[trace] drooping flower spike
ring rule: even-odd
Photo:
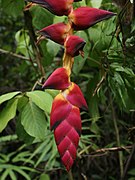
[[[41,36],[49,39],[59,44],[64,46],[65,49],[63,59],[63,67],[56,69],[49,77],[43,85],[43,88],[56,89],[61,91],[54,99],[52,106],[50,118],[50,129],[54,131],[54,135],[57,147],[62,161],[68,172],[70,170],[76,158],[77,153],[77,149],[81,132],[81,124],[80,109],[88,110],[88,107],[83,95],[78,85],[70,81],[70,77],[72,68],[74,61],[74,57],[80,54],[83,58],[84,54],[83,49],[86,43],[84,39],[73,34],[73,30],[84,30],[105,19],[107,19],[115,15],[114,13],[107,11],[99,9],[88,7],[81,7],[73,10],[73,2],[77,2],[81,0],[26,0],[38,4],[43,7],[47,9],[54,14],[60,16],[64,15],[68,16],[68,20],[67,24],[63,23],[59,23],[51,25],[40,30],[39,32]]]
[[[79,137],[81,133],[81,125],[80,112],[78,107],[72,105],[69,101],[65,99],[63,95],[60,92],[55,98],[53,102],[51,113],[50,122],[51,129],[54,129],[54,134],[57,146],[63,163],[68,171],[69,171],[72,166],[74,161],[76,157],[77,149],[79,141]]]
[[[71,12],[71,14],[69,14],[69,20],[72,22],[72,26],[74,30],[84,30],[94,25],[99,22],[109,18],[117,14],[115,14],[115,13],[100,9],[88,7],[80,7],[76,9]]]
[[[45,8],[49,11],[55,15],[59,16],[63,16],[64,15],[68,16],[68,15],[71,11],[72,10],[72,6],[73,0],[25,0],[27,1],[35,3],[43,7],[44,8]]]

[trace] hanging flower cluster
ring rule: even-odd
[[[42,36],[51,40],[59,44],[64,46],[65,50],[63,58],[63,67],[59,68],[54,71],[43,85],[43,88],[45,88],[61,90],[59,94],[55,97],[53,102],[52,107],[50,119],[50,124],[51,130],[54,130],[55,139],[60,156],[63,163],[68,171],[70,170],[76,158],[78,144],[79,142],[79,138],[81,134],[81,126],[80,109],[86,110],[88,109],[87,104],[79,87],[79,86],[74,83],[70,80],[71,71],[74,61],[74,57],[80,54],[83,58],[84,54],[83,49],[86,43],[85,40],[73,34],[74,30],[84,30],[105,19],[107,19],[115,15],[114,13],[104,10],[88,7],[80,7],[74,10],[73,7],[73,3],[80,0],[30,0],[30,2],[35,3],[50,11],[52,13],[58,16],[62,16],[64,15],[68,17],[68,23],[59,23],[51,25],[40,30],[39,32]]]

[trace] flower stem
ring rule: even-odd
[[[67,69],[69,75],[70,77],[72,67],[74,62],[74,58],[70,55],[65,52],[63,56],[63,67]]]
[[[68,179],[70,180],[74,180],[73,177],[73,176],[71,169],[68,173]]]
[[[117,123],[115,111],[113,105],[112,99],[111,97],[111,102],[112,116],[113,121],[116,134],[116,137],[117,145],[120,146],[120,140],[119,131]],[[119,151],[118,154],[119,158],[120,170],[120,174],[122,178],[123,175],[123,159],[122,161],[123,157],[123,153]]]

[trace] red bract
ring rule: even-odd
[[[52,13],[56,15],[61,16],[66,15],[66,16],[71,12],[72,8],[72,6],[73,0],[27,0],[27,1],[35,3],[40,5],[48,10]]]
[[[53,41],[59,44],[63,45],[64,43],[65,37],[66,39],[67,34],[70,29],[71,28],[69,24],[59,23],[55,24],[54,24],[46,27],[40,30],[39,33],[45,37],[52,40]]]
[[[83,39],[75,35],[72,35],[68,37],[67,38],[64,44],[64,45],[66,49],[66,53],[71,55],[73,57],[78,55],[82,53],[84,46],[86,43]]]
[[[65,166],[67,170],[68,171],[69,171],[73,164],[76,157],[76,154],[79,141],[79,137],[81,132],[81,125],[80,112],[78,108],[74,106],[72,106],[72,109],[67,117],[58,125],[54,131],[54,134],[56,142],[62,161]]]
[[[104,10],[88,7],[80,7],[75,10],[70,13],[69,17],[72,22],[72,27],[76,30],[83,30],[88,28],[101,21],[109,18],[115,15],[115,13]]]
[[[88,110],[88,107],[83,95],[79,87],[79,86],[72,82],[72,84],[68,89],[63,92],[64,97],[73,105],[78,107],[79,108],[86,110]]]
[[[63,68],[59,68],[54,71],[49,77],[43,85],[42,87],[44,88],[53,89],[60,90],[64,90],[69,87],[71,83],[70,82],[68,73],[66,69],[62,67]]]
[[[64,97],[61,93],[57,95],[54,100],[52,106],[50,120],[50,124],[51,130],[54,129],[68,116],[72,108],[72,106]]]

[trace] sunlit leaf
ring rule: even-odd
[[[44,139],[44,137],[47,126],[45,115],[43,111],[34,103],[31,101],[30,100],[24,108],[21,115],[21,122],[25,130],[29,135],[40,139]]]
[[[31,98],[32,101],[40,108],[44,111],[47,111],[45,112],[50,113],[52,105],[52,103],[53,99],[51,95],[45,92],[41,91],[33,91],[31,92],[27,92],[26,95],[30,98]]]
[[[15,117],[16,113],[17,105],[18,101],[17,97],[16,99],[10,100],[7,105],[2,111],[1,113],[0,111],[0,132],[3,131],[3,130],[7,125],[9,121]]]
[[[19,92],[11,92],[0,96],[0,104],[1,104],[6,101],[13,98],[15,96],[20,93],[22,92],[17,91]]]

